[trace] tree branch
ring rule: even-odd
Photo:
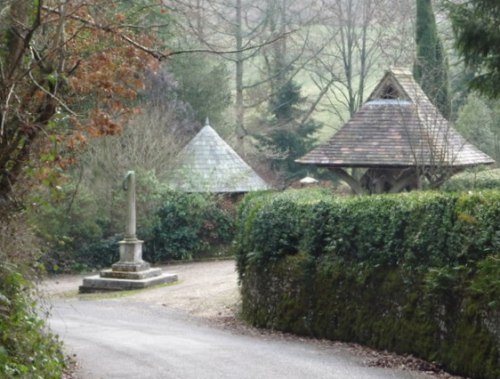
[[[294,32],[295,31],[291,31],[281,34],[275,38],[263,42],[255,45],[251,45],[239,50],[223,50],[219,51],[210,49],[203,49],[183,50],[166,52],[166,53],[143,45],[120,31],[120,27],[114,27],[107,25],[102,25],[75,15],[68,15],[69,18],[76,20],[92,28],[117,35],[117,36],[138,49],[150,55],[156,59],[162,61],[174,55],[194,53],[206,53],[220,55],[234,54],[261,48],[262,47],[273,43]],[[42,6],[42,9],[48,12],[60,15],[62,14],[59,10],[46,6]]]
[[[168,56],[183,54],[194,53],[207,53],[219,55],[234,54],[243,52],[251,50],[259,49],[270,44],[272,44],[277,41],[294,32],[295,31],[289,31],[278,36],[274,38],[255,45],[250,45],[241,49],[237,50],[238,49],[232,50],[222,50],[220,51],[208,49],[201,49],[185,50],[175,51],[168,53]]]
[[[13,93],[15,88],[15,84],[13,84],[10,89],[7,96],[5,105],[3,110],[2,111],[1,115],[0,132],[0,141],[1,141],[4,134],[4,129],[7,116],[9,109],[9,105],[10,99]]]

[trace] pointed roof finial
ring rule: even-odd
[[[209,123],[209,119],[210,118],[206,117],[205,124],[205,126],[209,126],[210,124]]]

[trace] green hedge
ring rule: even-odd
[[[467,195],[424,193],[334,199],[325,192],[309,191],[293,191],[280,194],[251,196],[241,206],[236,240],[238,270],[242,286],[243,316],[253,324],[312,336],[357,342],[402,353],[410,353],[426,359],[439,362],[450,371],[476,378],[500,378],[500,192],[486,192]]]
[[[500,169],[494,169],[492,170],[486,170],[477,172],[473,171],[468,171],[455,175],[442,185],[441,190],[451,192],[455,192],[475,190],[500,189]]]

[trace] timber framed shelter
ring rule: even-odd
[[[411,71],[396,69],[387,71],[368,99],[346,124],[327,142],[320,145],[295,162],[305,164],[311,164],[328,168],[349,185],[356,194],[391,193],[420,188],[421,178],[426,177],[431,187],[437,187],[457,172],[470,167],[496,163],[493,159],[465,140],[438,111],[414,79]],[[350,167],[366,169],[359,180],[347,171]]]

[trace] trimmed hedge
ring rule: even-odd
[[[440,362],[447,370],[470,377],[491,379],[500,377],[500,191],[469,194],[418,193],[334,199],[324,191],[293,191],[280,194],[251,196],[245,200],[240,210],[236,246],[239,277],[242,284],[242,313],[244,318],[255,325],[323,338],[357,342],[378,348],[413,354],[428,360]]]
[[[468,171],[457,174],[444,183],[440,190],[451,192],[455,192],[475,190],[500,189],[500,169],[493,169],[491,170],[487,170],[476,172],[472,171]]]

